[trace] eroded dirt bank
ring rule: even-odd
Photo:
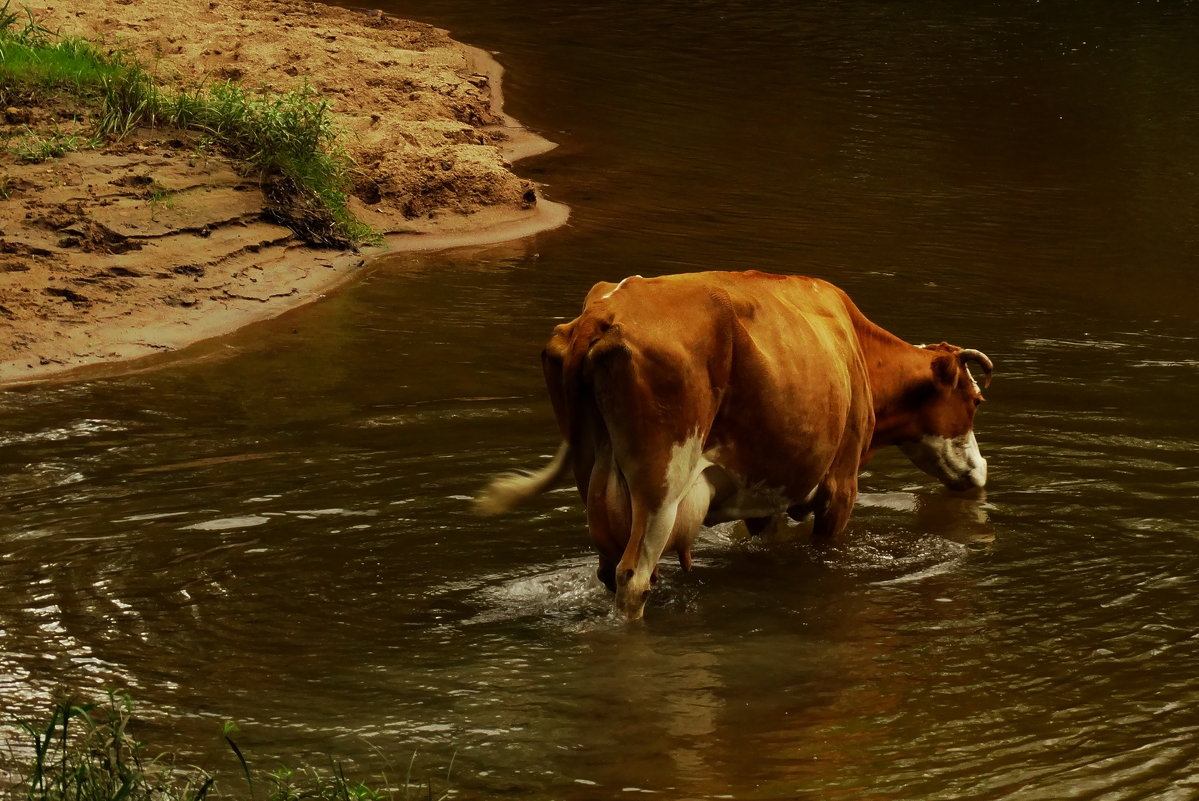
[[[10,152],[0,156],[0,384],[24,383],[85,365],[125,360],[182,347],[312,300],[353,275],[372,254],[311,247],[271,218],[259,181],[207,147],[201,135],[159,130],[136,133],[112,145],[38,163],[23,162]],[[101,40],[134,51],[168,85],[184,88],[223,79],[286,92],[307,82],[330,100],[347,149],[356,162],[352,207],[359,218],[386,234],[389,249],[421,249],[509,239],[563,223],[567,210],[541,198],[536,186],[512,173],[510,161],[554,146],[522,128],[499,108],[499,67],[486,53],[451,41],[444,32],[423,24],[306,2],[227,0],[32,0],[26,4],[45,27]],[[81,127],[76,111],[8,98],[0,119],[0,141],[15,142],[30,130],[70,132]]]

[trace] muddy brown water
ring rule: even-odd
[[[1199,797],[1199,356],[1196,325],[1199,186],[1199,10],[1193,4],[1067,3],[587,3],[433,0],[418,13],[501,55],[510,111],[563,145],[521,169],[575,209],[569,227],[509,246],[384,259],[359,283],[317,305],[193,351],[191,359],[158,371],[0,393],[0,694],[6,714],[35,715],[55,692],[129,688],[148,721],[141,737],[216,770],[236,769],[218,738],[223,720],[238,721],[242,748],[261,768],[331,752],[362,770],[428,776],[465,798],[639,798],[1122,799]],[[498,520],[472,518],[464,501],[491,472],[545,460],[556,445],[537,358],[552,323],[573,316],[592,281],[715,267],[754,268],[821,275],[847,288],[870,317],[913,342],[944,339],[988,352],[998,367],[977,427],[992,479],[985,500],[951,497],[894,454],[872,463],[844,545],[819,554],[803,542],[741,543],[724,527],[702,533],[693,575],[669,566],[643,625],[629,627],[608,615],[608,596],[594,584],[580,504],[566,491]]]

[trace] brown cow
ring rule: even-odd
[[[753,532],[783,512],[798,520],[814,512],[814,537],[828,539],[844,530],[856,497],[858,469],[882,446],[897,445],[918,466],[955,490],[984,486],[987,469],[971,427],[982,396],[966,366],[971,360],[982,367],[988,384],[993,366],[984,354],[946,344],[912,346],[867,320],[843,291],[820,279],[759,273],[706,272],[597,284],[587,296],[581,316],[555,330],[543,353],[543,369],[563,442],[551,464],[538,472],[499,475],[477,499],[478,510],[493,514],[565,482],[571,471],[586,506],[588,527],[599,555],[598,577],[616,593],[617,608],[632,620],[641,617],[662,553],[675,549],[685,570],[690,568],[692,543],[700,525],[744,518]]]

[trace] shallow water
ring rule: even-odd
[[[1199,510],[1197,304],[1199,17],[1193,4],[941,3],[572,3],[438,0],[418,9],[425,19],[496,52],[507,67],[508,110],[563,146],[521,168],[574,210],[569,227],[509,246],[390,258],[331,299],[196,351],[166,370],[0,393],[0,700],[15,715],[35,715],[55,692],[129,688],[150,722],[141,737],[215,769],[236,770],[218,735],[225,719],[239,722],[241,747],[262,767],[329,752],[397,780],[416,751],[415,775],[442,787],[449,763],[456,796],[756,798],[1191,798],[1199,796]],[[690,576],[669,565],[644,625],[629,627],[609,616],[607,594],[594,584],[581,508],[571,492],[554,493],[513,516],[481,521],[464,501],[492,472],[549,458],[556,446],[537,356],[551,325],[573,316],[594,280],[714,267],[748,267],[822,275],[847,288],[871,318],[913,342],[945,340],[986,351],[998,366],[977,426],[992,478],[985,500],[950,497],[895,454],[871,464],[845,543],[821,554],[804,541],[743,542],[727,526],[703,532]]]

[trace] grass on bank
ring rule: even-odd
[[[412,782],[416,754],[409,760],[402,786],[388,790],[388,776],[379,787],[348,778],[342,764],[330,758],[327,767],[279,767],[272,772],[256,774],[232,736],[236,728],[227,723],[221,735],[235,757],[240,775],[228,791],[210,773],[198,767],[180,767],[165,755],[151,756],[147,745],[135,739],[130,730],[134,723],[132,699],[125,693],[110,692],[106,704],[82,704],[66,701],[54,704],[48,722],[17,721],[33,748],[23,750],[23,758],[11,757],[15,749],[10,745],[10,761],[15,761],[8,776],[0,769],[0,799],[35,801],[205,801],[209,799],[243,799],[253,801],[443,801],[451,795],[449,789],[435,796],[432,781]]]
[[[98,137],[82,137],[77,134],[54,131],[44,135],[32,129],[27,129],[27,133],[12,146],[11,150],[18,159],[25,161],[38,162],[60,157],[70,152],[98,147],[101,141]]]
[[[17,157],[29,159],[46,158],[63,146],[94,147],[102,140],[120,139],[139,127],[173,127],[203,132],[223,151],[265,175],[264,190],[272,215],[308,240],[323,244],[347,245],[378,240],[377,234],[354,218],[347,207],[353,162],[338,141],[338,132],[331,119],[329,102],[308,85],[287,93],[252,93],[234,83],[220,82],[190,90],[172,91],[158,87],[150,73],[126,51],[105,49],[86,39],[59,35],[40,25],[28,9],[14,10],[8,0],[0,8],[0,107],[22,99],[32,104],[49,97],[65,95],[85,105],[93,121],[94,137],[79,137],[72,143],[57,141],[51,148],[26,136]]]

